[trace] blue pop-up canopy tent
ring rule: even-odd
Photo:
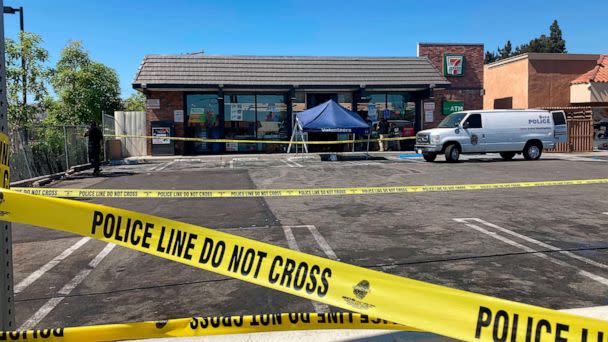
[[[303,142],[302,132],[339,133],[369,134],[370,130],[370,125],[356,113],[345,108],[333,100],[330,100],[319,105],[302,112],[296,114],[296,121],[291,140],[292,142],[301,137]],[[304,143],[304,148],[307,152],[307,147]],[[288,152],[291,148],[291,143],[288,149]]]

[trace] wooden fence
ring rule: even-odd
[[[566,114],[568,129],[568,142],[557,144],[554,149],[548,149],[547,152],[589,152],[593,151],[594,141],[594,134],[592,112],[590,107],[550,107],[542,109],[551,110],[564,110]]]

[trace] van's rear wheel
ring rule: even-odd
[[[459,146],[453,144],[448,146],[447,146],[445,150],[445,157],[447,161],[453,163],[458,161],[461,152]]]
[[[423,157],[425,161],[430,162],[436,161],[435,160],[438,154],[434,153],[423,153]]]
[[[541,144],[537,142],[530,142],[525,145],[523,152],[523,155],[525,160],[537,160],[541,157],[543,148]]]
[[[504,160],[509,161],[513,159],[516,153],[514,152],[501,152],[500,155]]]

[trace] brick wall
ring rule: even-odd
[[[444,54],[464,54],[464,74],[461,76],[446,76],[447,80],[451,83],[451,87],[447,89],[434,91],[435,103],[434,122],[424,122],[424,128],[431,128],[436,126],[444,117],[442,110],[443,101],[447,100],[452,101],[464,101],[464,110],[483,109],[483,98],[482,94],[483,86],[483,72],[484,48],[483,44],[448,44],[420,43],[418,46],[418,56],[423,57],[427,57],[439,72],[443,74]]]
[[[151,133],[151,122],[154,121],[165,120],[173,122],[174,118],[174,110],[184,110],[184,96],[183,92],[177,91],[146,91],[146,99],[159,99],[160,103],[160,109],[146,109],[146,131],[149,136]],[[175,136],[180,137],[185,137],[184,124],[182,123],[174,123],[175,131]],[[182,141],[175,141],[175,154],[184,154],[184,145]],[[147,141],[147,154],[150,155],[152,145],[150,140]]]

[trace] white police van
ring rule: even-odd
[[[474,154],[499,153],[504,160],[510,160],[517,154],[522,154],[526,160],[536,160],[540,158],[543,150],[553,148],[556,143],[567,142],[567,123],[564,111],[526,110],[477,110],[452,113],[443,120],[436,128],[417,132],[415,150],[422,154],[425,160],[431,162],[435,160],[438,154],[444,154],[447,162],[457,162],[461,154]]]

